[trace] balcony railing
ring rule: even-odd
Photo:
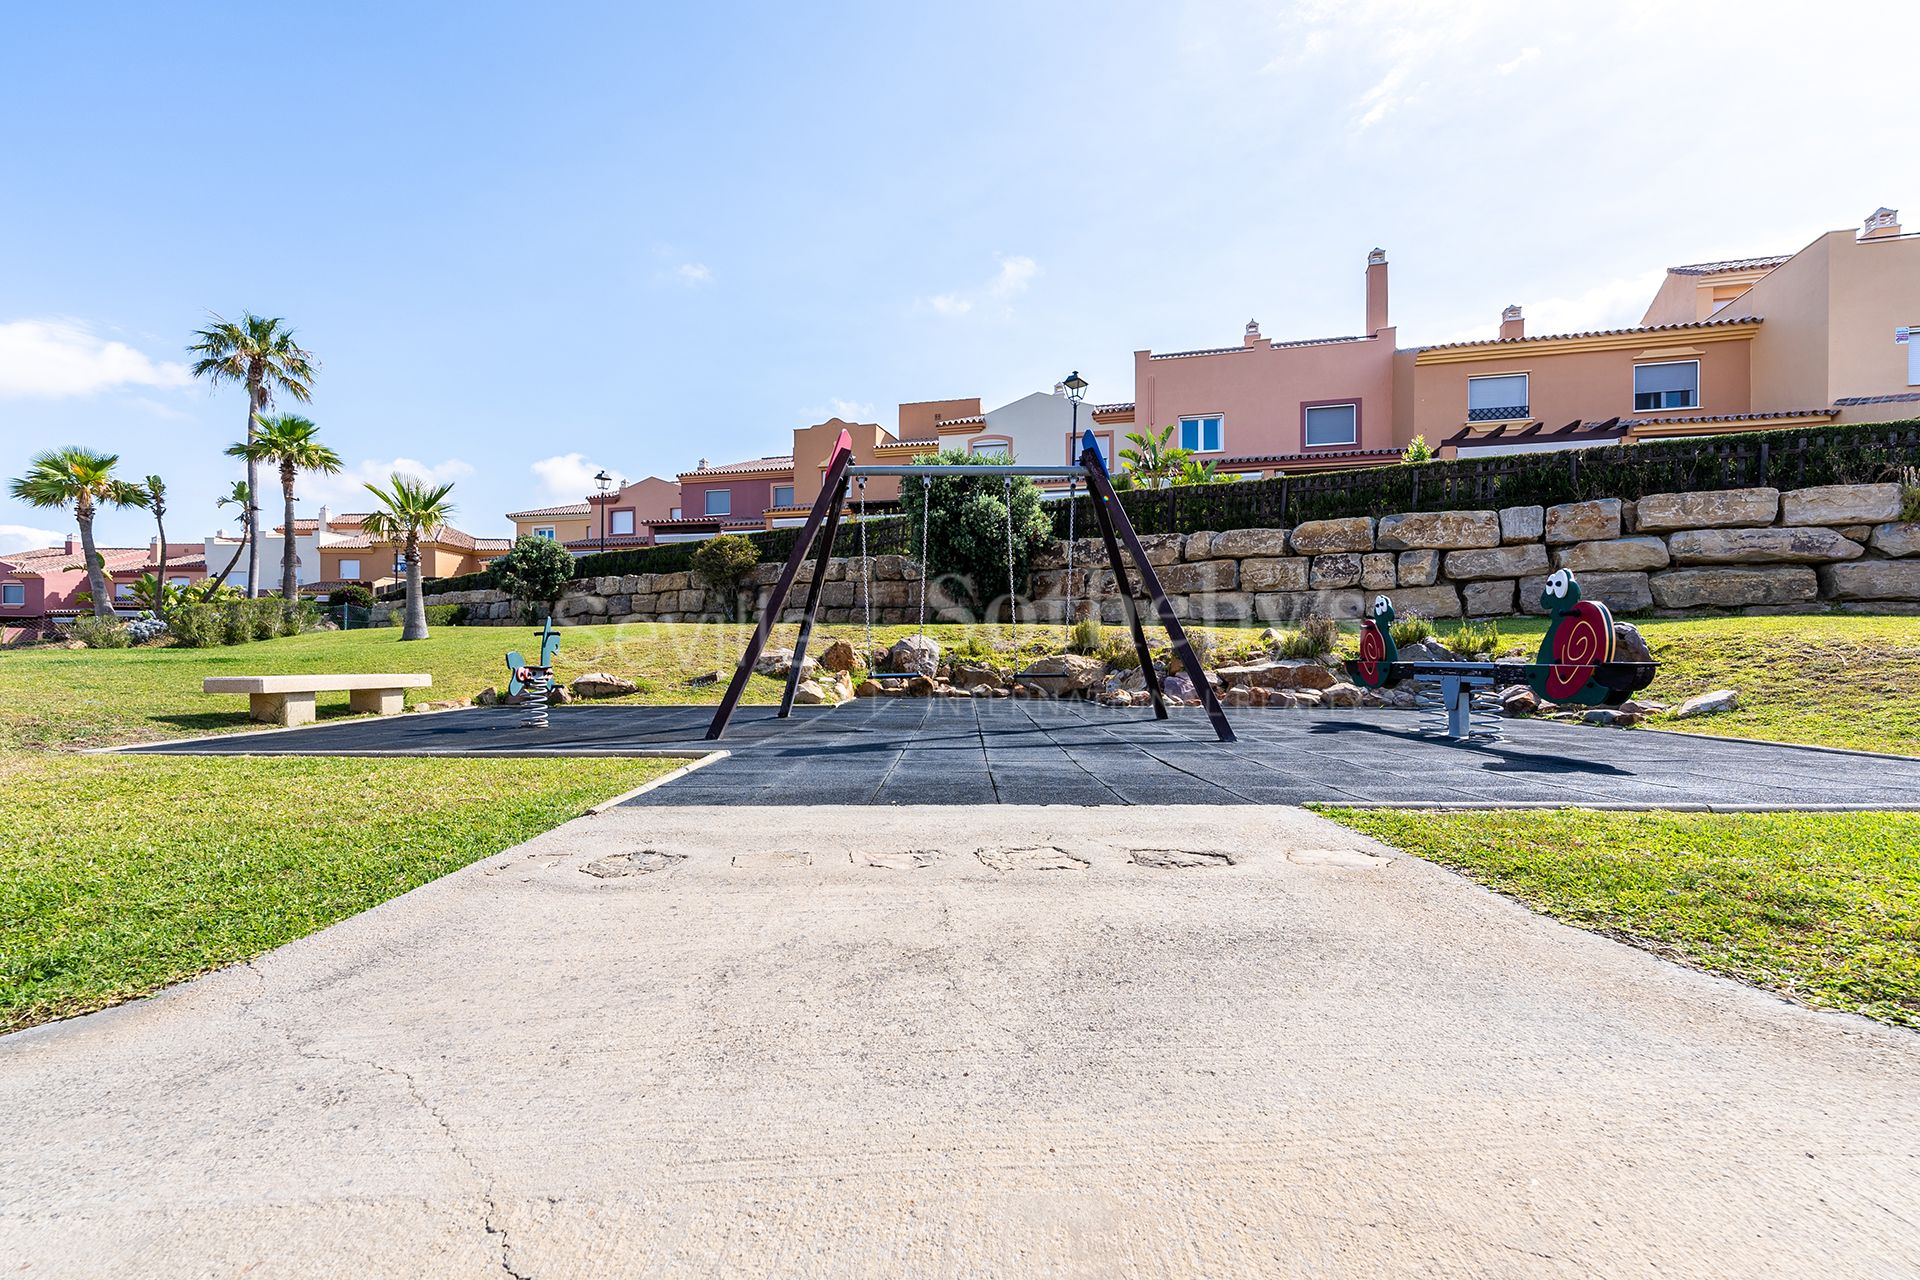
[[[1523,420],[1530,417],[1530,407],[1526,404],[1501,406],[1488,406],[1468,409],[1467,422],[1477,422]]]

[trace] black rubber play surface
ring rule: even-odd
[[[890,698],[858,701],[839,708],[796,708],[791,720],[776,720],[773,707],[741,707],[722,743],[704,741],[711,707],[556,707],[547,731],[524,729],[514,710],[481,710],[344,721],[294,731],[138,748],[152,753],[512,755],[617,755],[640,750],[728,750],[732,755],[634,799],[636,805],[954,804],[1264,804],[1322,802],[1503,805],[1516,803],[1903,807],[1920,804],[1920,762],[1677,734],[1615,730],[1523,720],[1505,722],[1506,742],[1460,746],[1419,735],[1413,712],[1239,709],[1230,714],[1240,741],[1220,745],[1199,709],[1178,709],[1163,723],[1146,711],[1050,702]]]

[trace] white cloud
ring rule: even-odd
[[[336,475],[304,474],[298,480],[296,495],[302,503],[327,503],[336,511],[363,511],[376,502],[364,486],[371,482],[385,488],[395,473],[416,481],[435,485],[454,482],[475,474],[475,467],[455,457],[433,465],[402,456],[389,460],[367,459],[346,468]],[[274,500],[276,494],[263,494],[263,505]],[[452,501],[458,503],[457,489]]]
[[[983,302],[999,302],[1001,314],[1009,314],[1011,301],[1025,292],[1041,269],[1033,258],[1023,255],[997,255],[999,265],[995,275],[977,288],[952,291],[927,297],[922,302],[937,314],[950,317],[965,316]]]
[[[674,272],[680,282],[691,287],[703,286],[711,283],[713,278],[710,269],[703,263],[689,261],[680,263],[675,267]]]
[[[120,387],[135,386],[162,388],[184,387],[192,381],[187,365],[156,360],[122,342],[101,338],[81,322],[64,319],[0,322],[0,396],[50,398],[85,396]]]
[[[581,452],[571,452],[534,461],[530,468],[550,496],[568,501],[579,501],[598,491],[594,476],[603,469],[615,478],[616,488],[626,482],[619,473],[591,462]]]
[[[872,402],[858,402],[831,396],[825,404],[803,409],[799,412],[815,421],[823,421],[830,418],[836,418],[853,423],[877,421],[877,406]]]
[[[1527,331],[1537,335],[1636,326],[1665,278],[1664,269],[1657,269],[1600,282],[1572,296],[1554,297],[1524,304]]]
[[[1501,64],[1497,69],[1500,75],[1509,75],[1536,59],[1541,55],[1538,47],[1528,47],[1523,49],[1514,57],[1506,62]]]
[[[50,546],[63,545],[64,535],[53,531],[22,525],[0,524],[0,554]]]

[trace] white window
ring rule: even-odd
[[[17,582],[7,582],[0,585],[0,605],[11,606],[23,606],[25,602],[25,588],[23,583]]]
[[[1698,407],[1700,403],[1699,390],[1700,368],[1698,360],[1653,364],[1634,365],[1634,411],[1667,410]]]
[[[725,516],[730,514],[731,493],[729,489],[707,490],[704,496],[704,511],[707,516]]]
[[[1308,447],[1356,444],[1358,409],[1357,403],[1306,406],[1303,411],[1303,443]]]
[[[1472,377],[1468,378],[1468,422],[1526,419],[1529,415],[1529,390],[1527,373]]]
[[[169,585],[178,588],[185,588],[191,584],[191,580],[183,576],[169,578]]]
[[[972,456],[1000,458],[1008,457],[1010,453],[1010,447],[1008,443],[1003,441],[975,441],[970,444],[969,451]]]
[[[541,527],[535,527],[532,531],[533,536],[549,540],[556,540],[556,526],[543,526]]]
[[[1908,327],[1906,341],[1908,351],[1907,364],[1908,386],[1920,386],[1920,325]]]
[[[777,485],[773,487],[772,506],[779,508],[793,507],[795,501],[795,488],[791,485]]]
[[[1197,453],[1220,452],[1223,447],[1223,419],[1220,415],[1181,417],[1179,424],[1179,447]]]
[[[113,595],[116,600],[132,600],[134,593],[134,584],[129,582],[115,582]]]
[[[339,576],[341,580],[356,581],[361,578],[361,561],[357,558],[343,559],[339,562]]]
[[[629,509],[611,511],[610,532],[613,536],[632,535],[635,530],[635,512]]]
[[[683,508],[676,506],[671,508],[670,513],[670,519],[676,521],[683,519]]]

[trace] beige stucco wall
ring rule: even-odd
[[[1829,260],[1834,238],[1849,239],[1845,232],[1822,237],[1760,281],[1721,313],[1723,318],[1758,317],[1764,321],[1753,344],[1752,399],[1766,410],[1822,407],[1831,404],[1828,389],[1829,309]]]
[[[1442,363],[1414,364],[1413,429],[1434,445],[1466,426],[1469,377],[1527,373],[1530,417],[1556,428],[1574,420],[1593,421],[1614,417],[1646,417],[1748,413],[1754,405],[1750,394],[1751,338],[1700,340],[1701,335],[1675,335],[1689,340],[1660,342],[1661,335],[1649,335],[1610,349],[1559,351],[1521,346],[1489,348],[1483,357]],[[1634,411],[1633,368],[1635,364],[1697,359],[1701,366],[1701,405],[1659,413]]]
[[[532,535],[537,528],[554,528],[557,541],[565,542],[588,537],[592,523],[586,515],[580,516],[518,518],[514,520],[516,538]]]

